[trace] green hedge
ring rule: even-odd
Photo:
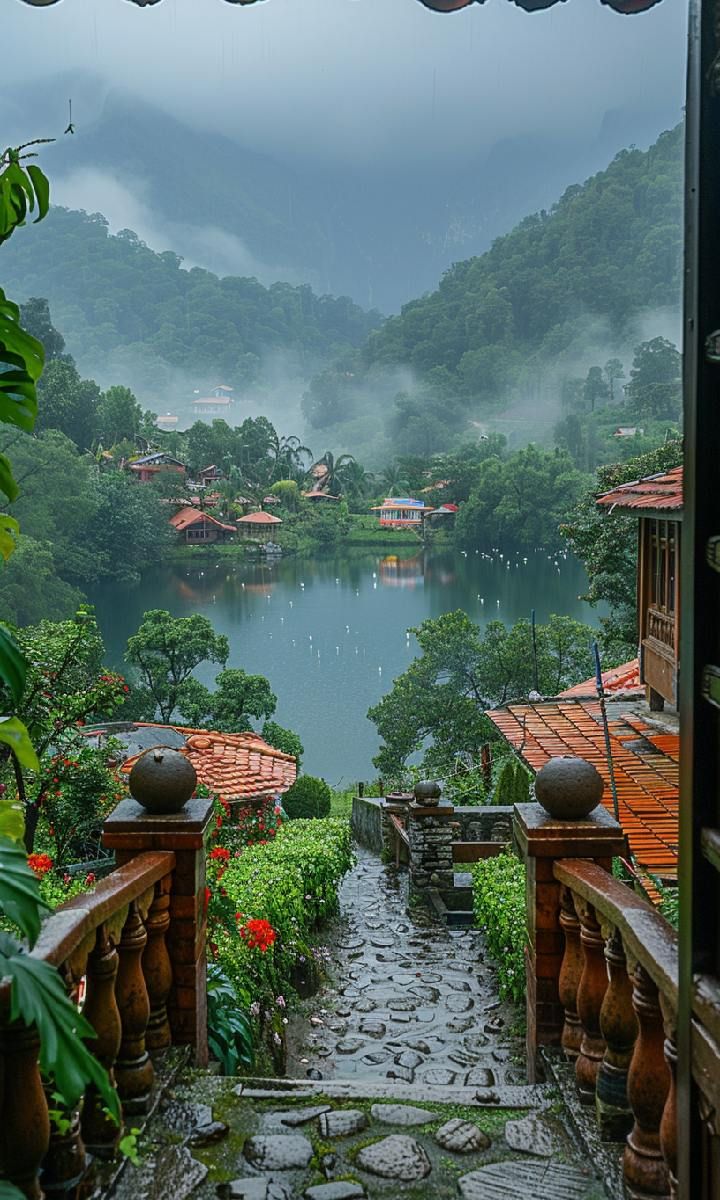
[[[525,967],[526,923],[525,888],[525,867],[512,853],[504,853],[496,857],[484,860],[473,867],[473,906],[476,925],[484,933],[488,950],[497,968],[500,996],[504,999],[509,998],[518,1003],[524,999],[526,987]]]
[[[285,813],[292,820],[300,818],[324,818],[330,816],[332,797],[332,792],[329,786],[324,780],[307,775],[303,775],[298,778],[284,795],[281,802]]]
[[[219,963],[233,984],[240,1006],[261,1022],[270,1014],[280,1021],[288,993],[292,994],[299,966],[313,964],[313,942],[320,923],[337,911],[339,883],[353,863],[349,822],[332,818],[324,820],[298,820],[281,826],[272,842],[253,845],[231,856],[227,862],[209,860],[209,937],[211,959]],[[267,922],[274,937],[265,950],[247,936],[252,922]]]

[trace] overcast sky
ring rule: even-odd
[[[553,130],[559,138],[595,137],[605,112],[623,110],[638,116],[637,128],[665,128],[679,119],[683,100],[686,5],[684,0],[665,0],[649,13],[623,18],[595,0],[571,0],[542,13],[527,14],[505,0],[492,0],[448,16],[431,13],[414,0],[269,0],[244,8],[219,0],[167,0],[143,10],[124,0],[62,0],[51,8],[33,8],[18,0],[2,0],[2,86],[17,84],[25,95],[33,79],[84,72],[130,91],[201,128],[213,128],[264,152],[358,163],[452,158],[482,153],[503,137]],[[74,118],[83,121],[82,100],[76,100]],[[47,116],[62,122],[65,110]]]

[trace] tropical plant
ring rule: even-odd
[[[253,1031],[249,1017],[237,1008],[237,997],[231,982],[218,962],[210,962],[207,971],[208,1024],[208,1040],[210,1051],[221,1065],[223,1075],[234,1075],[239,1066],[253,1066]]]
[[[354,456],[350,454],[342,454],[336,458],[328,449],[319,461],[325,468],[325,475],[323,479],[323,488],[332,495],[340,495],[346,483],[345,469],[356,462]]]
[[[44,906],[37,878],[29,866],[22,842],[24,834],[23,812],[17,801],[4,800],[0,802],[0,913],[16,926],[25,943],[6,931],[0,932],[0,976],[9,983],[9,1020],[36,1026],[40,1040],[39,1059],[41,1069],[53,1082],[54,1089],[68,1108],[76,1104],[89,1082],[97,1088],[115,1119],[120,1121],[119,1101],[106,1071],[88,1051],[83,1039],[95,1039],[95,1031],[68,998],[61,976],[53,967],[29,953],[38,938]],[[34,425],[37,408],[36,386],[44,360],[42,345],[21,328],[18,307],[0,290],[0,420],[30,432]],[[40,221],[49,209],[49,183],[36,164],[23,165],[25,146],[0,154],[0,244],[8,239],[34,209]],[[5,628],[0,626],[0,679],[11,701],[19,706],[26,686],[27,664],[16,642]],[[0,739],[18,768],[36,769],[39,764],[26,727],[15,715],[0,718]],[[6,560],[12,552],[18,523],[6,516],[0,519],[0,552]],[[18,493],[8,460],[3,455],[0,461],[0,488],[11,502]]]

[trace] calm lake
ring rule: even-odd
[[[215,561],[204,555],[197,566],[164,568],[146,576],[139,586],[97,588],[92,595],[112,666],[122,670],[124,646],[148,609],[163,608],[178,617],[200,612],[210,618],[217,632],[228,635],[231,647],[229,665],[267,676],[278,699],[275,720],[299,733],[305,747],[304,769],[336,785],[374,777],[371,758],[379,746],[374,726],[366,718],[367,709],[383,695],[416,654],[416,643],[405,631],[426,618],[461,608],[482,625],[497,617],[510,624],[535,608],[540,623],[553,612],[597,624],[597,613],[577,598],[587,583],[581,566],[570,557],[552,559],[543,550],[509,561],[470,554],[395,556],[380,553],[346,552],[341,554],[263,563]],[[216,669],[200,670],[197,675],[209,685]]]

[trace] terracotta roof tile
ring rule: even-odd
[[[679,772],[679,736],[648,725],[639,715],[609,711],[609,726],[612,757],[619,803],[620,821],[628,838],[631,850],[641,867],[665,877],[675,876],[677,871]],[[513,705],[488,713],[491,720],[535,773],[552,757],[571,754],[592,761],[606,782],[602,803],[612,813],[613,807],[599,701],[559,699],[551,701]]]
[[[295,758],[272,747],[253,731],[231,734],[178,726],[168,726],[138,723],[138,727],[158,730],[158,744],[162,744],[163,731],[171,728],[186,738],[185,745],[179,750],[189,758],[196,770],[198,781],[228,800],[285,793],[296,779],[297,767]],[[122,770],[128,774],[138,756],[134,755],[124,763]]]
[[[680,466],[668,472],[655,474],[636,481],[623,484],[598,498],[598,505],[608,508],[635,511],[682,511],[683,503],[683,468]]]
[[[602,673],[603,688],[607,697],[622,695],[627,698],[631,695],[644,695],[644,688],[640,681],[639,660],[635,659]],[[597,692],[595,676],[560,693],[558,698],[562,699],[581,698],[597,698]]]

